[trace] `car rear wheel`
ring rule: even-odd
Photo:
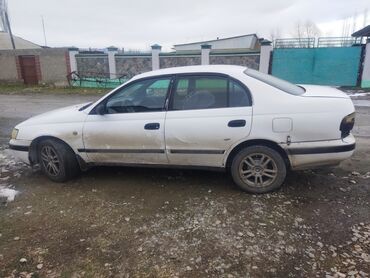
[[[286,165],[281,155],[273,149],[266,146],[251,146],[241,150],[233,159],[231,167],[231,173],[234,181],[242,190],[252,193],[265,193],[280,188],[284,181],[286,176]]]
[[[48,139],[41,142],[38,147],[38,160],[43,173],[51,180],[57,182],[64,182],[78,175],[80,168],[74,153],[68,146],[61,142],[57,140],[52,139]]]

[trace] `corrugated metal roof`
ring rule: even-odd
[[[243,35],[231,37],[217,39],[204,41],[193,42],[189,43],[179,44],[174,45],[176,48],[176,46],[180,46],[196,44],[205,43],[209,43],[219,41],[233,39],[237,38],[248,37],[252,36],[257,37],[257,35],[255,34],[246,34],[248,35]]]
[[[359,30],[352,34],[352,37],[370,37],[370,25],[367,26]]]
[[[16,49],[37,49],[41,48],[41,46],[26,40],[20,37],[15,36],[13,35],[14,40]],[[4,32],[0,32],[0,50],[9,50],[13,49],[9,33]]]

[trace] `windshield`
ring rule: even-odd
[[[275,77],[271,75],[265,74],[261,72],[251,69],[245,69],[244,73],[249,76],[265,83],[292,95],[301,95],[305,93],[305,89],[304,88],[291,83],[281,79]]]

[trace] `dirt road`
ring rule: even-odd
[[[34,277],[253,277],[346,277],[368,277],[370,273],[370,131],[370,109],[364,101],[359,103],[356,128],[357,148],[354,156],[336,168],[290,173],[283,188],[278,192],[262,195],[251,195],[242,192],[235,187],[227,174],[214,172],[120,168],[95,168],[85,173],[79,178],[65,184],[56,184],[14,160],[4,148],[12,128],[15,124],[32,115],[61,106],[89,101],[99,96],[11,95],[0,95],[0,185],[13,188],[19,192],[14,201],[0,205],[0,277],[25,277],[33,273]]]

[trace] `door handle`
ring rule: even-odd
[[[158,123],[147,123],[149,124],[145,124],[144,129],[149,130],[158,130],[160,128],[160,124]]]
[[[234,120],[230,121],[229,120],[228,127],[244,127],[246,124],[246,120],[239,119],[241,120]]]

